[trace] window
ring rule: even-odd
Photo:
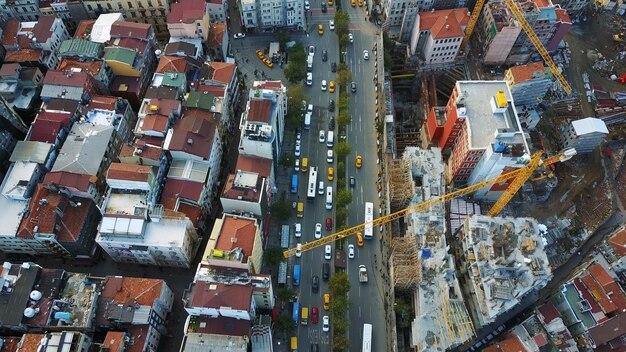
[[[129,9],[132,9],[133,7],[131,2],[129,0],[127,3]]]

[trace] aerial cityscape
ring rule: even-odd
[[[525,352],[626,351],[626,63],[626,0],[0,0],[0,334],[0,352],[319,352],[422,352],[453,351]]]

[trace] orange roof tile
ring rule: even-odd
[[[16,352],[28,352],[39,351],[41,342],[45,338],[46,334],[37,334],[29,333],[22,336],[20,347],[18,348]]]
[[[598,303],[605,314],[613,313],[617,308],[615,304],[609,298],[604,291],[600,285],[589,275],[585,275],[581,277],[582,284],[583,283],[592,296]]]
[[[146,306],[152,306],[155,300],[160,298],[164,283],[164,281],[160,279],[125,277],[121,277],[107,276],[104,283],[101,295],[102,298],[107,298],[111,299],[113,304],[127,304],[136,302],[138,304]]]
[[[256,84],[254,86],[255,88],[264,89],[269,89],[276,90],[281,89],[282,85],[282,81],[263,81]]]
[[[216,97],[223,97],[225,96],[226,88],[225,86],[209,85],[197,84],[197,82],[192,82],[191,85],[191,89],[201,92],[207,92],[215,96]]]
[[[156,71],[158,73],[164,73],[167,71],[182,73],[186,73],[188,68],[188,64],[186,58],[182,57],[167,55],[163,55],[159,61]]]
[[[52,28],[55,21],[57,17],[53,15],[44,15],[39,17],[32,31],[34,35],[38,42],[43,43],[47,41],[52,35]]]
[[[92,75],[93,76],[97,76],[100,72],[104,63],[104,62],[99,60],[85,61],[80,61],[76,59],[68,58],[63,58],[58,64],[56,70],[59,71],[67,71],[73,68],[80,69]]]
[[[20,25],[20,21],[16,19],[9,19],[6,23],[4,30],[2,34],[2,45],[7,46],[13,46],[17,45],[17,34],[19,31]]]
[[[528,351],[521,342],[519,338],[515,335],[512,335],[503,340],[498,343],[499,347],[499,350],[503,352],[524,352]]]
[[[236,310],[241,310],[248,311],[250,307],[253,290],[251,286],[239,285],[227,285],[220,283],[211,283],[204,281],[198,281],[192,285],[191,295],[193,296],[187,306],[196,307],[206,307],[210,308],[229,307]]]
[[[17,38],[17,42],[20,49],[29,49],[31,44],[31,39],[26,36],[28,35],[22,34],[18,34]]]
[[[420,31],[427,30],[431,31],[431,36],[435,39],[441,39],[464,36],[464,28],[469,21],[468,8],[456,8],[458,9],[453,9],[425,12],[420,12]]]
[[[532,2],[536,4],[538,8],[545,8],[549,6],[550,6],[550,2],[547,0],[532,0]]]
[[[557,21],[565,23],[572,23],[572,21],[569,15],[565,9],[558,8],[554,10],[557,18]]]
[[[128,333],[133,344],[128,345],[124,352],[142,352],[149,349],[148,348],[144,349],[148,335],[148,325],[137,325],[135,326],[131,326],[127,328]]]
[[[108,331],[103,342],[102,347],[107,349],[107,351],[114,352],[119,352],[124,351],[124,338],[126,335],[124,332]]]
[[[99,109],[112,111],[116,111],[116,104],[119,98],[111,96],[94,95],[89,102],[87,106],[87,111],[90,111],[94,109]]]
[[[122,38],[126,37],[129,38],[144,39],[148,39],[148,36],[152,30],[152,26],[151,24],[131,22],[119,21],[115,21],[111,26],[110,35],[111,33],[111,38]]]
[[[270,119],[270,114],[272,105],[272,101],[267,99],[253,99],[250,103],[248,114],[248,121],[256,121],[265,123],[269,123]]]
[[[603,287],[610,283],[615,281],[609,276],[609,275],[607,271],[598,263],[596,263],[591,266],[590,266],[588,270],[589,272],[598,283]]]
[[[514,79],[514,83],[517,84],[535,78],[539,74],[545,77],[545,68],[542,62],[535,62],[524,65],[514,66],[510,68],[511,73]]]
[[[89,36],[96,21],[97,20],[81,20],[75,32],[74,37],[76,39],[86,39],[87,36]]]
[[[124,144],[119,156],[121,158],[131,157],[135,155],[135,151],[140,148],[142,150],[140,155],[142,159],[151,160],[159,160],[162,152],[162,148],[160,147],[148,145],[140,145],[136,142],[131,146]]]
[[[235,63],[228,63],[212,61],[207,64],[214,70],[212,79],[221,82],[228,85],[231,81],[235,71],[236,67]]]
[[[259,174],[260,176],[268,178],[271,174],[272,166],[272,160],[258,157],[239,154],[236,165],[236,170],[240,170],[244,171],[255,172]]]
[[[126,164],[120,163],[112,163],[108,169],[106,179],[112,179],[148,182],[150,175],[152,172],[152,167],[145,165]]]
[[[626,256],[626,227],[620,231],[616,233],[609,237],[608,241],[616,255],[619,257],[623,257]]]
[[[226,25],[225,23],[215,23],[210,26],[209,33],[207,44],[209,48],[216,48],[221,47],[223,42]]]
[[[189,218],[192,223],[196,229],[199,228],[200,222],[203,218],[203,212],[201,208],[195,205],[189,203],[183,200],[182,199],[179,203],[177,211],[182,213]]]
[[[5,60],[7,62],[40,62],[42,57],[42,49],[26,49],[25,50],[11,51],[6,52]]]
[[[248,219],[230,216],[224,216],[221,230],[215,248],[220,250],[229,251],[236,248],[242,248],[244,256],[243,261],[245,262],[248,256],[252,254],[257,227],[256,221]]]
[[[191,111],[186,115],[175,123],[169,146],[169,150],[184,152],[201,157],[207,161],[213,147],[213,142],[217,127],[217,122],[215,119],[199,113],[194,113]]]
[[[150,114],[145,116],[142,128],[143,131],[152,131],[165,133],[168,121],[168,116],[163,115],[159,114]]]
[[[197,20],[202,20],[205,13],[206,4],[204,0],[181,0],[178,2],[172,3],[170,6],[170,11],[167,17],[167,24],[181,23],[185,23],[189,24],[194,22]]]
[[[173,99],[159,98],[154,98],[150,99],[149,104],[144,105],[144,110],[139,113],[154,114],[168,116],[174,111],[178,111],[181,107],[181,101]],[[156,110],[152,110],[152,106],[156,106]]]

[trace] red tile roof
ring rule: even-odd
[[[545,77],[545,68],[542,62],[535,62],[524,65],[514,66],[510,68],[510,70],[516,84],[532,79],[536,77],[535,74],[537,73],[542,75],[538,77]]]
[[[100,297],[112,299],[112,304],[124,304],[135,303],[146,306],[152,306],[155,300],[160,298],[164,283],[161,279],[107,276],[103,285]]]
[[[96,182],[95,176],[89,175],[81,175],[68,172],[60,171],[55,172],[49,172],[45,177],[43,181],[43,185],[48,185],[52,184],[61,185],[65,187],[72,188],[82,192],[87,192],[89,189],[89,185]]]
[[[248,311],[250,308],[253,290],[251,286],[241,285],[227,285],[220,283],[209,283],[205,281],[197,281],[192,288],[192,296],[188,306],[193,307],[197,307],[214,308],[218,309],[222,307],[230,307],[235,310],[239,310]]]
[[[215,23],[210,26],[207,44],[209,48],[221,48],[223,43],[226,26],[226,23]]]
[[[36,233],[55,233],[59,242],[75,242],[79,241],[82,229],[86,221],[86,217],[93,203],[91,200],[82,198],[72,198],[73,205],[70,199],[57,192],[52,192],[45,188],[42,184],[38,184],[37,189],[30,201],[29,206],[30,211],[27,216],[23,218],[17,233],[17,237],[22,238],[33,238]],[[57,209],[61,211],[62,216],[59,216]],[[41,202],[44,198],[46,202]]]
[[[246,201],[251,202],[258,202],[262,194],[262,190],[256,189],[261,187],[261,178],[259,177],[256,184],[254,189],[250,189],[242,187],[235,187],[235,181],[238,174],[229,174],[221,197],[229,199]]]
[[[143,165],[128,164],[118,163],[112,163],[108,169],[106,179],[113,179],[133,181],[148,182],[150,175],[153,171],[151,166]]]
[[[160,158],[162,152],[162,148],[160,147],[145,144],[140,146],[136,141],[135,144],[131,145],[123,144],[119,157],[119,158],[130,157],[134,156],[136,148],[141,148],[142,150],[139,156],[144,159],[149,160],[153,160],[158,161]]]
[[[164,73],[168,71],[182,73],[186,73],[188,69],[188,63],[186,58],[177,56],[165,55],[160,58],[159,63],[156,70],[157,73]]]
[[[619,285],[615,281],[609,274],[601,264],[597,263],[592,265],[588,270],[595,280],[602,288],[606,294],[609,298],[617,306],[617,310],[620,314],[626,312],[626,295]]]
[[[555,319],[560,317],[561,316],[559,312],[556,308],[552,303],[547,303],[537,308],[542,317],[543,315],[543,319],[546,324],[548,324],[554,320]]]
[[[217,128],[217,123],[207,117],[197,113],[191,113],[188,115],[183,114],[183,117],[175,123],[173,132],[169,147],[170,150],[181,151],[207,159],[210,155],[213,144],[214,135]]]
[[[110,32],[112,38],[124,38],[124,37],[140,39],[147,39],[151,31],[152,26],[150,24],[130,22],[118,21],[112,24]]]
[[[588,331],[596,345],[599,346],[612,340],[622,335],[626,334],[626,314],[620,314],[608,320],[601,324],[595,326],[587,330]]]
[[[233,63],[228,63],[212,61],[207,64],[213,69],[213,74],[211,79],[228,85],[231,81],[237,66]]]
[[[53,32],[52,29],[54,22],[57,17],[53,15],[44,15],[39,17],[32,31],[35,37],[39,43],[43,43],[47,41],[51,37]]]
[[[5,336],[4,338],[3,336],[4,342],[4,346],[2,352],[17,352],[18,350],[18,345],[20,342],[21,338],[20,338],[13,336]]]
[[[585,275],[580,278],[582,282],[589,291],[593,297],[598,303],[605,314],[608,314],[613,312],[617,309],[616,305],[612,302],[598,283],[589,275]]]
[[[269,123],[270,119],[270,114],[272,105],[272,101],[268,99],[254,99],[250,101],[250,107],[248,113],[248,121],[254,121],[266,123]]]
[[[205,12],[206,4],[204,0],[181,0],[178,2],[172,3],[170,6],[170,12],[167,17],[167,24],[183,23],[190,24],[198,20],[202,20],[204,16]]]
[[[2,34],[2,45],[7,46],[13,46],[17,45],[17,34],[20,28],[20,21],[16,19],[9,19],[6,23],[4,30]]]
[[[590,266],[588,270],[589,272],[598,283],[603,287],[604,287],[608,284],[615,281],[609,276],[609,275],[607,271],[598,263],[596,263],[591,266]]]
[[[281,81],[263,81],[254,85],[254,88],[263,89],[279,90],[283,86]]]
[[[108,331],[103,342],[102,347],[109,349],[106,351],[116,352],[124,350],[124,338],[126,334],[123,332],[112,331]],[[122,347],[122,349],[119,348]]]
[[[540,333],[536,335],[533,338],[538,347],[541,347],[547,344],[547,340],[544,334],[545,333]]]
[[[143,132],[150,131],[165,133],[169,119],[168,116],[157,114],[150,114],[145,116],[142,128]]]
[[[259,174],[260,176],[268,178],[271,174],[272,166],[272,160],[258,157],[244,155],[240,154],[237,159],[236,170],[240,170],[244,171],[255,172]]]
[[[21,341],[20,346],[16,352],[31,352],[40,350],[40,345],[42,341],[46,336],[45,334],[40,334],[28,333],[23,335]]]
[[[468,8],[458,8],[456,9],[452,9],[435,11],[423,12],[419,12],[420,20],[420,31],[427,30],[431,31],[431,36],[435,39],[441,39],[457,37],[464,37],[464,28],[469,21]]]
[[[215,96],[216,97],[223,97],[225,96],[226,88],[225,86],[209,85],[196,84],[198,83],[193,81],[190,85],[191,89],[197,91],[202,92],[206,92]]]
[[[86,72],[95,77],[99,74],[103,66],[104,62],[99,60],[85,61],[81,61],[76,59],[68,58],[63,58],[58,64],[56,68],[57,71],[66,71],[70,70],[74,68],[80,69]]]
[[[115,47],[120,47],[125,48],[136,51],[139,55],[143,55],[148,45],[148,42],[144,40],[135,38],[118,38],[111,42]]]
[[[242,248],[244,256],[243,262],[246,262],[248,257],[252,254],[256,232],[257,232],[257,225],[254,220],[230,216],[224,216],[222,226],[215,248],[221,250],[230,251],[236,248]]]
[[[512,335],[503,340],[498,343],[499,351],[506,352],[524,352],[528,351],[521,342],[519,338],[515,335]]]
[[[40,62],[42,58],[42,49],[23,49],[25,50],[9,51],[6,53],[5,60],[7,62]]]
[[[125,352],[142,352],[150,349],[144,349],[148,335],[149,329],[147,325],[137,325],[135,326],[131,326],[127,328],[128,333],[132,344],[129,343],[124,351]]]
[[[596,313],[600,313],[602,310],[599,304],[598,303],[591,294],[587,288],[583,285],[582,281],[578,278],[577,278],[573,280],[574,285],[578,291],[589,304],[591,309],[591,312],[595,314]]]
[[[203,315],[198,317],[199,324],[204,323],[205,327],[201,327],[197,329],[197,333],[206,334],[226,335],[231,336],[250,336],[251,332],[251,321],[244,319],[239,319],[220,316],[216,317],[205,316]]]
[[[565,23],[572,23],[571,19],[566,9],[557,8],[556,7],[555,12],[557,19],[557,21]]]
[[[149,114],[155,114],[168,116],[174,111],[178,111],[181,107],[181,101],[173,99],[165,99],[153,98],[149,100],[149,104],[145,104],[145,108],[142,112]],[[152,110],[152,106],[156,106],[156,110]]]
[[[183,200],[182,199],[179,203],[177,211],[178,211],[184,214],[188,217],[196,229],[200,227],[200,221],[204,218],[202,209],[195,205],[189,203]]]
[[[0,77],[13,76],[15,76],[17,71],[21,66],[19,63],[6,63],[1,66],[0,71]]]
[[[67,112],[53,112],[43,111],[38,113],[35,120],[32,125],[29,140],[50,143],[54,144],[59,131],[70,124],[70,119],[74,114]]]
[[[88,81],[90,77],[90,75],[84,72],[74,72],[70,75],[65,72],[61,71],[57,71],[51,70],[46,73],[43,83],[44,85],[47,84],[63,86],[78,87],[84,87]]]
[[[82,20],[78,25],[78,26],[75,32],[74,37],[76,39],[86,39],[87,36],[89,36],[96,21],[97,20]]]
[[[26,36],[28,35],[22,34],[18,34],[17,38],[17,42],[20,49],[29,49],[31,44],[31,39]]]
[[[177,210],[176,205],[178,198],[185,199],[199,204],[201,194],[204,188],[204,183],[195,182],[188,180],[181,180],[168,178],[162,191],[161,199],[161,203],[166,209]]]
[[[626,257],[626,227],[620,231],[616,233],[609,237],[608,241],[616,255],[619,257]]]
[[[94,95],[91,99],[87,106],[87,111],[90,111],[94,109],[99,109],[112,111],[116,111],[116,104],[119,98],[111,96]]]

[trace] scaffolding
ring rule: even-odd
[[[405,237],[395,237],[392,239],[393,273],[394,286],[396,290],[414,290],[421,281],[421,268],[417,244],[415,236],[407,236]]]
[[[446,346],[452,346],[457,344],[461,344],[475,336],[474,326],[462,300],[456,299],[450,299],[448,287],[441,287],[441,306],[442,316],[439,325],[442,330],[442,334],[439,335],[444,339],[448,340],[444,342]]]
[[[396,159],[391,161],[389,172],[390,188],[389,186],[391,212],[395,212],[402,209],[406,208],[411,200],[416,191],[415,189],[415,185],[412,179],[411,166],[411,160],[403,158],[401,159]]]

